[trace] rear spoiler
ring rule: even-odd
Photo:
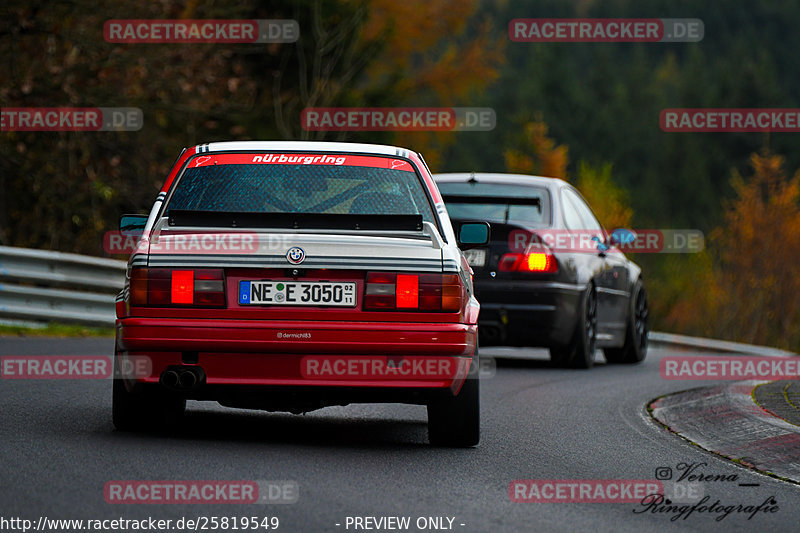
[[[226,212],[170,209],[167,213],[167,224],[171,227],[214,227],[218,228],[289,229],[352,230],[363,231],[399,231],[418,232],[423,231],[423,220],[421,215],[340,214],[292,213]]]
[[[201,228],[219,230],[269,229],[299,232],[329,233],[352,232],[383,235],[402,233],[405,237],[420,238],[429,238],[434,249],[442,249],[446,243],[437,228],[431,223],[423,220],[421,215],[322,214],[276,213],[215,212],[187,210],[169,210],[166,216],[157,220],[150,234],[156,243],[163,229],[180,231],[185,228]]]

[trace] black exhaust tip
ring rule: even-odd
[[[196,385],[198,381],[197,377],[193,371],[189,370],[184,370],[179,376],[178,384],[180,388],[185,389],[191,389]]]
[[[178,373],[172,370],[168,370],[163,372],[161,377],[161,381],[162,385],[172,388],[178,386],[179,381],[179,377]]]

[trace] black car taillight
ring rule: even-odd
[[[222,269],[198,269],[190,270],[182,269],[146,268],[132,268],[130,279],[130,300],[132,306],[186,306],[209,307],[224,307],[225,303],[224,286],[224,275]]]
[[[456,312],[461,309],[463,288],[459,276],[455,274],[412,274],[398,273],[372,272],[367,274],[363,309],[368,310],[427,311],[439,311]]]
[[[554,273],[558,271],[558,265],[555,256],[548,250],[523,253],[507,253],[502,256],[498,263],[498,270],[505,272],[524,272],[547,273]]]

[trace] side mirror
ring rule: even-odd
[[[612,231],[609,241],[611,245],[616,246],[621,248],[628,245],[632,245],[636,239],[636,234],[631,230],[623,228],[618,228]]]
[[[467,250],[487,244],[490,239],[490,226],[488,222],[462,222],[457,224],[456,231],[458,238],[458,245],[463,250]]]
[[[148,218],[148,215],[132,214],[125,214],[120,217],[119,228],[121,234],[127,236],[133,236],[137,237],[142,234]]]
[[[610,245],[605,242],[603,242],[601,238],[596,235],[592,237],[592,241],[596,242],[597,244],[597,249],[599,253],[599,254],[603,255],[607,252],[610,247]]]

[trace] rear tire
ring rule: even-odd
[[[180,422],[185,411],[186,400],[158,390],[140,391],[127,391],[123,380],[119,378],[117,362],[115,356],[114,369],[114,376],[112,388],[112,419],[114,427],[120,431],[134,431],[149,430],[164,431],[174,429]]]
[[[632,291],[631,296],[625,338],[625,344],[620,348],[604,348],[604,355],[609,364],[637,364],[645,360],[647,349],[647,337],[649,329],[648,323],[649,311],[645,289],[641,281],[637,280]]]
[[[557,366],[584,369],[592,368],[596,349],[597,315],[597,296],[595,288],[592,284],[584,294],[581,301],[580,312],[572,338],[568,346],[561,348],[550,348],[551,361]]]
[[[479,379],[477,374],[467,378],[457,396],[449,396],[437,399],[427,405],[429,442],[434,446],[457,447],[471,447],[479,444],[480,434],[480,420]]]

